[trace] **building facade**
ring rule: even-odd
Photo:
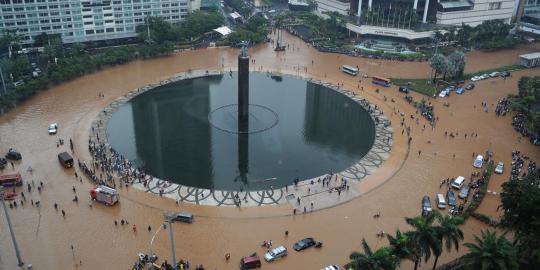
[[[515,0],[458,0],[456,1],[440,1],[437,6],[436,20],[437,24],[448,25],[455,25],[460,26],[463,24],[474,26],[478,25],[485,21],[489,20],[500,19],[507,23],[510,23],[513,15],[515,4]]]
[[[136,36],[135,29],[137,25],[143,24],[147,16],[159,16],[170,22],[179,22],[187,15],[190,9],[190,0],[0,0],[0,29],[15,30],[23,36],[23,42],[28,44],[33,42],[34,37],[42,33],[53,34],[60,34],[64,43],[70,43],[127,38]]]

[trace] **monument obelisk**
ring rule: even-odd
[[[238,125],[239,133],[247,133],[249,128],[249,57],[247,52],[247,48],[245,42],[242,45],[241,51],[238,57]]]

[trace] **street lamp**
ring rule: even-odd
[[[164,213],[165,223],[166,221],[169,225],[170,236],[171,244],[173,267],[173,269],[177,269],[177,264],[175,250],[175,245],[173,229],[174,218],[175,214],[173,213]]]
[[[23,266],[23,262],[21,258],[19,250],[15,236],[12,226],[9,214],[6,206],[4,200],[4,191],[3,186],[0,186],[0,200],[2,201],[2,205],[4,210],[8,226],[11,236],[13,244],[15,249],[16,255],[18,262],[18,267]]]

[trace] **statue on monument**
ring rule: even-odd
[[[248,51],[247,47],[249,43],[249,41],[241,41],[240,43],[241,47],[240,56],[243,57],[248,57]]]

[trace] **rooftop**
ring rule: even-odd
[[[532,53],[520,55],[520,58],[524,58],[528,60],[531,60],[540,58],[540,52],[535,52],[533,53]]]

